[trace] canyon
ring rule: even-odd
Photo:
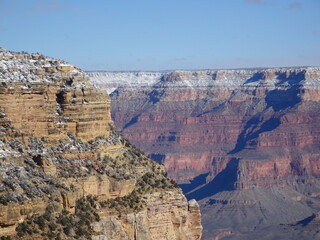
[[[248,69],[153,72],[87,72],[93,83],[108,92],[111,98],[111,116],[121,133],[136,146],[158,162],[163,163],[170,177],[178,181],[189,199],[194,198],[199,201],[202,213],[203,231],[203,239],[255,239],[264,235],[266,239],[315,239],[317,233],[313,231],[304,231],[299,222],[316,215],[320,209],[320,160],[320,67],[293,67],[291,68],[270,68]]]
[[[111,119],[110,108],[110,99],[107,93],[92,85],[89,78],[82,70],[63,61],[50,58],[41,54],[29,54],[25,52],[13,52],[0,48],[0,239],[82,239],[105,240],[113,239],[140,240],[154,239],[195,240],[200,239],[202,234],[201,216],[198,203],[194,200],[187,201],[181,190],[174,181],[168,178],[164,167],[147,157],[119,133]]]

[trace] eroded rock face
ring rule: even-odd
[[[86,74],[79,69],[64,62],[51,59],[39,54],[15,53],[0,49],[0,229],[0,236],[11,236],[16,239],[41,239],[45,237],[66,239],[200,239],[202,230],[199,206],[193,202],[189,204],[177,185],[167,177],[163,166],[149,159],[122,137],[115,128],[110,116],[110,99],[105,92],[97,89],[90,83]]]
[[[68,131],[72,133],[81,140],[87,141],[101,135],[108,137],[109,130],[108,123],[111,123],[110,110],[109,112],[110,99],[94,88],[89,82],[89,78],[81,71],[75,67],[40,55],[13,54],[2,51],[3,58],[0,65],[1,69],[0,77],[2,81],[0,88],[1,107],[14,126],[27,135],[31,135],[39,138],[46,137],[51,143],[57,143],[59,139],[65,139]]]
[[[298,152],[307,146],[319,145],[319,115],[317,107],[319,87],[318,80],[319,68],[285,68],[283,69],[239,70],[199,71],[180,71],[165,73],[135,73],[104,73],[89,73],[92,79],[101,86],[111,90],[118,87],[111,95],[112,101],[112,115],[117,125],[126,137],[144,151],[165,164],[167,170],[172,177],[181,181],[190,179],[212,168],[211,175],[216,175],[223,170],[228,162],[227,158],[239,156],[246,154],[253,158],[275,161],[274,157],[279,158],[279,150],[287,149],[287,156],[291,149],[296,147]],[[290,155],[287,160],[281,157],[288,169],[277,169],[291,175],[291,168],[290,163],[295,161]],[[318,174],[315,169],[311,174]],[[140,77],[141,85],[137,87]],[[151,82],[145,81],[148,76]],[[311,152],[317,153],[317,149]],[[286,175],[281,172],[280,176]]]
[[[286,68],[231,70],[183,71],[159,73],[130,73],[132,77],[128,80],[128,73],[89,73],[92,80],[98,85],[109,90],[112,101],[111,113],[116,124],[127,138],[157,161],[163,162],[170,176],[179,181],[188,195],[201,201],[204,218],[204,236],[209,239],[214,235],[218,236],[241,231],[241,224],[247,221],[250,227],[244,231],[251,231],[256,226],[272,224],[271,218],[277,218],[276,209],[259,197],[258,189],[262,189],[272,195],[269,200],[282,198],[289,199],[299,199],[300,207],[305,210],[298,211],[295,203],[284,203],[281,208],[288,208],[283,210],[289,217],[276,224],[287,224],[304,218],[313,211],[318,211],[319,204],[318,193],[318,179],[320,175],[319,161],[320,157],[320,105],[319,101],[320,67],[298,67],[296,68]],[[228,212],[240,211],[235,221],[231,222]],[[219,213],[226,216],[213,221],[212,216]],[[245,212],[251,212],[254,217],[246,219]],[[258,208],[270,210],[270,214],[265,214]],[[312,206],[301,198],[316,202]],[[234,195],[223,195],[223,191],[230,191]],[[251,193],[253,197],[243,197],[245,192]],[[286,188],[290,188],[294,193],[287,194]],[[257,208],[251,207],[253,198],[255,202]],[[134,84],[130,83],[130,79],[134,79]],[[139,78],[143,79],[138,86]],[[274,188],[278,191],[268,191]],[[150,83],[145,79],[149,77]],[[228,197],[233,198],[232,203]]]
[[[185,199],[173,192],[167,192],[167,194],[163,195],[159,199],[159,194],[150,194],[147,209],[141,212],[128,214],[120,218],[113,216],[104,217],[103,220],[93,225],[97,232],[101,231],[107,233],[109,233],[102,236],[96,236],[92,239],[102,239],[106,240],[117,239],[139,239],[144,240],[173,239],[200,239],[202,230],[201,220],[199,217],[200,213],[199,206],[196,201],[187,203],[186,204]]]

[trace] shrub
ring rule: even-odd
[[[10,199],[8,195],[0,195],[0,204],[7,205],[10,201]]]
[[[25,235],[26,235],[28,228],[27,224],[24,222],[20,223],[19,223],[16,229],[17,233],[18,236],[21,237]]]
[[[57,229],[57,225],[53,222],[50,222],[48,225],[48,226],[51,231],[55,231]]]
[[[39,216],[35,218],[34,222],[38,225],[40,229],[43,229],[45,226],[45,220],[44,216]]]
[[[11,240],[11,237],[9,236],[2,236],[0,239],[3,240]]]

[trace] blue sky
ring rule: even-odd
[[[55,58],[63,59],[86,70],[156,70],[189,69],[212,69],[227,68],[320,65],[320,0],[165,0],[20,0],[0,0],[0,46],[6,49],[17,51],[40,52]]]

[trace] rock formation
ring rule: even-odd
[[[95,84],[109,90],[112,101],[111,113],[116,125],[128,139],[154,159],[164,164],[170,176],[180,182],[188,197],[198,199],[202,208],[205,240],[215,236],[224,236],[232,233],[236,238],[245,232],[255,234],[264,227],[276,224],[291,224],[309,216],[319,210],[320,142],[320,67],[296,67],[287,68],[228,70],[180,71],[156,73],[134,73],[94,72],[88,73]]]
[[[199,206],[194,200],[188,202],[175,182],[167,178],[164,167],[146,157],[118,133],[110,117],[110,99],[105,92],[97,89],[91,84],[87,75],[79,69],[62,61],[49,58],[40,54],[32,54],[11,52],[0,48],[0,233],[1,239],[92,239],[96,240],[121,239],[200,239],[202,230]]]

